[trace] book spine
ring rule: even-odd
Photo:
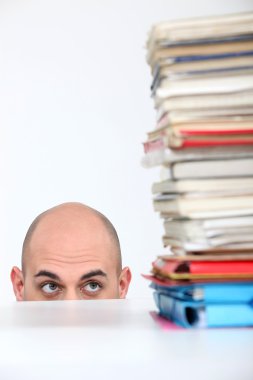
[[[233,303],[223,304],[196,302],[187,302],[174,299],[166,295],[155,292],[154,296],[156,304],[160,311],[161,315],[182,326],[188,328],[222,327],[240,327],[253,326],[253,303]]]
[[[162,294],[155,292],[154,296],[156,304],[159,310],[161,315],[178,324],[184,327],[193,327],[191,323],[189,323],[186,317],[184,303],[180,302],[175,299],[164,294]]]

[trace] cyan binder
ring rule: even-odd
[[[156,284],[153,281],[150,286],[157,291],[169,296],[176,298],[180,300],[191,301],[203,301],[207,303],[247,303],[253,301],[253,282],[222,283],[196,284],[172,286],[164,286]]]
[[[172,297],[167,294],[156,291],[154,293],[154,298],[161,315],[184,327],[191,328],[218,327],[240,327],[253,326],[253,301],[245,302],[239,302],[235,303],[229,302],[220,303],[199,301],[188,301],[182,300]]]

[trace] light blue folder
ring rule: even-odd
[[[168,286],[163,286],[153,283],[152,282],[150,286],[157,291],[166,295],[179,299],[187,301],[200,301],[216,303],[242,303],[249,302],[253,300],[253,282],[235,282],[233,283],[208,283],[184,285]]]
[[[253,296],[250,302],[221,302],[217,303],[213,302],[195,301],[188,301],[182,300],[172,297],[167,294],[156,291],[154,293],[154,298],[161,315],[184,327],[190,328],[213,327],[240,327],[253,326]]]

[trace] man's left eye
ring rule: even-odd
[[[59,288],[56,284],[52,283],[48,283],[46,284],[41,287],[44,292],[48,294],[51,294],[58,291],[59,289]]]
[[[101,285],[98,283],[94,281],[95,282],[90,282],[84,286],[83,286],[82,290],[83,289],[88,292],[93,293],[94,293],[101,289]]]

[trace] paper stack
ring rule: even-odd
[[[161,314],[186,327],[221,326],[244,326],[253,325],[253,13],[245,13],[224,16],[158,23],[151,29],[147,44],[147,58],[153,77],[151,88],[157,115],[156,128],[148,133],[144,146],[145,155],[142,162],[145,167],[161,166],[161,179],[152,186],[154,210],[160,213],[164,223],[163,245],[169,248],[169,254],[158,257],[152,265],[152,276],[147,276],[152,282],[151,286],[155,289],[155,300]]]

